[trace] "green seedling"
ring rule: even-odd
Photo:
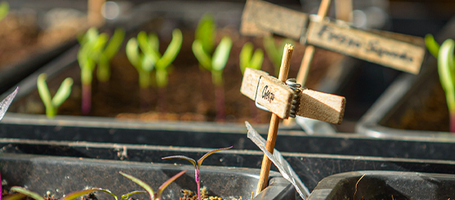
[[[230,51],[232,46],[232,42],[231,38],[226,36],[222,38],[212,55],[212,51],[215,46],[214,42],[216,27],[213,17],[210,15],[206,14],[201,19],[198,26],[196,30],[196,37],[192,45],[192,50],[195,56],[199,62],[201,68],[210,71],[212,76],[212,83],[215,85],[216,89],[215,93],[216,99],[217,120],[224,120],[224,91],[223,86],[224,82],[223,77],[223,71],[229,57]]]
[[[49,199],[42,196],[35,192],[26,189],[22,187],[15,186],[10,189],[11,192],[17,192],[13,194],[5,197],[3,200],[17,200],[22,199],[25,197],[29,197],[36,200],[42,200]],[[114,197],[115,200],[119,200],[118,196],[114,194],[110,191],[106,189],[98,188],[93,188],[91,189],[84,190],[78,191],[76,191],[64,196],[61,200],[73,200],[79,197],[92,193],[99,191],[106,193]],[[134,191],[128,193],[121,196],[120,195],[120,200],[127,200],[132,195],[140,193],[145,193],[145,191]]]
[[[293,41],[289,39],[284,39],[280,44],[278,48],[275,43],[275,39],[273,37],[269,36],[270,37],[264,37],[263,42],[263,43],[267,56],[274,66],[275,70],[275,76],[278,76],[282,58],[284,47],[287,43],[293,45]]]
[[[158,192],[156,192],[147,184],[143,181],[135,177],[125,173],[121,172],[119,173],[134,182],[146,190],[150,197],[150,200],[161,200],[161,197],[162,193],[167,186],[168,186],[178,178],[184,174],[188,170],[183,170],[170,178],[166,181],[159,187]]]
[[[174,29],[172,35],[172,39],[169,45],[163,55],[160,54],[159,49],[159,42],[157,34],[152,33],[148,35],[144,32],[140,32],[136,38],[131,38],[128,42],[126,48],[126,53],[130,63],[137,69],[139,76],[139,84],[141,89],[147,89],[151,86],[150,77],[151,72],[154,68],[156,71],[156,77],[157,85],[160,91],[159,104],[160,108],[164,109],[165,105],[165,94],[164,89],[168,84],[168,74],[170,70],[169,66],[173,62],[180,51],[183,39],[181,31],[178,29]]]
[[[0,21],[6,17],[8,15],[9,11],[9,4],[5,1],[4,1],[0,3]]]
[[[188,161],[192,163],[195,168],[195,179],[197,186],[198,199],[201,200],[200,188],[201,184],[201,178],[200,171],[203,160],[214,153],[232,148],[234,146],[229,146],[231,147],[222,148],[213,150],[205,154],[197,161],[196,161],[193,159],[186,156],[181,155],[177,155],[164,157],[161,159],[183,159]]]
[[[455,43],[453,39],[449,39],[445,40],[441,46],[435,41],[432,35],[426,35],[425,40],[426,45],[430,53],[437,58],[438,62],[438,70],[440,82],[445,92],[447,104],[449,110],[450,118],[450,131],[455,133],[455,78],[454,53]]]
[[[122,29],[116,29],[111,39],[108,44],[109,36],[105,33],[99,34],[97,28],[90,28],[79,40],[81,46],[78,53],[78,62],[81,69],[82,95],[82,112],[87,115],[91,109],[91,85],[93,77],[93,73],[96,65],[98,65],[97,72],[97,77],[100,82],[108,82],[110,75],[110,61],[118,51],[122,43],[125,33]]]
[[[249,42],[248,42],[244,44],[240,53],[239,60],[239,65],[242,73],[242,75],[247,67],[255,69],[261,69],[264,57],[264,53],[261,49],[257,49],[253,55],[253,44]]]
[[[58,108],[69,96],[71,92],[71,88],[74,81],[70,78],[66,78],[62,83],[53,98],[51,97],[46,81],[47,76],[43,73],[38,76],[37,82],[37,86],[39,94],[43,102],[46,109],[46,114],[47,118],[51,119],[54,118],[57,113]]]

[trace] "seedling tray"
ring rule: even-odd
[[[424,200],[433,199],[449,199],[453,198],[455,187],[455,175],[451,174],[422,173],[412,172],[377,171],[357,171],[355,172],[341,173],[324,178],[313,191],[309,200],[316,200],[367,199],[420,199]]]
[[[161,158],[165,156],[178,155],[184,155],[193,158],[199,158],[213,148],[202,148],[148,145],[134,145],[103,143],[75,142],[51,142],[31,140],[7,139],[0,139],[0,145],[2,152],[8,153],[63,156],[81,158],[94,158],[102,160],[121,160],[138,162],[155,163],[186,163],[173,160],[162,160]],[[305,153],[295,153],[281,152],[310,191],[315,188],[319,181],[328,176],[338,173],[363,170],[375,170],[408,171],[435,173],[452,173],[455,169],[455,161],[420,159],[391,158],[367,156],[355,156]],[[257,150],[248,150],[238,149],[235,145],[234,149],[218,152],[210,156],[204,160],[204,165],[210,165],[236,167],[260,168],[263,156],[263,153]]]
[[[49,193],[57,198],[74,191],[98,187],[111,190],[115,194],[119,195],[136,190],[143,190],[139,186],[119,174],[119,171],[135,176],[149,184],[156,190],[162,183],[178,172],[187,169],[187,172],[164,190],[163,199],[177,199],[181,194],[180,189],[196,190],[196,184],[194,180],[194,166],[165,164],[101,160],[61,157],[56,157],[41,155],[23,155],[3,153],[0,159],[0,167],[3,180],[6,180],[8,186],[23,186],[42,195]],[[231,196],[240,197],[244,199],[250,199],[251,191],[255,190],[258,179],[259,169],[233,168],[209,166],[203,166],[201,171],[202,179],[202,185],[207,187],[209,193],[227,198]],[[294,189],[291,184],[283,180],[276,172],[271,172],[270,186],[264,191],[273,190],[274,194],[261,195],[255,200],[262,200],[295,199]],[[97,199],[112,199],[112,196],[100,193],[96,193]],[[146,195],[141,194],[133,198],[145,199],[150,198]]]

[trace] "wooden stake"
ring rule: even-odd
[[[296,78],[296,82],[302,84],[300,85],[305,86],[311,62],[313,58],[315,50],[315,47],[312,45],[307,45],[305,51],[300,68],[298,74]],[[321,20],[326,16],[331,3],[331,0],[322,0],[318,11],[318,15]],[[284,125],[288,126],[294,122],[293,118],[289,118],[289,119],[283,121]]]
[[[89,25],[92,26],[101,26],[103,23],[104,25],[104,18],[101,12],[102,12],[102,6],[104,5],[105,1],[106,0],[88,0],[88,11],[87,16]]]
[[[351,22],[352,20],[353,3],[352,0],[336,0],[335,3],[335,9],[336,19],[341,20],[348,22]]]
[[[267,139],[266,148],[270,153],[274,153],[273,152],[275,145],[280,118],[276,114],[272,114]],[[290,66],[290,61],[293,51],[293,46],[287,43],[284,48],[281,66],[280,68],[279,79],[280,81],[285,82],[287,78]],[[271,165],[271,162],[266,155],[264,155],[262,164],[261,169],[259,181],[257,187],[256,195],[258,194],[266,187],[270,169]]]

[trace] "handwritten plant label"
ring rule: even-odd
[[[271,112],[275,114],[283,119],[289,118],[292,101],[296,94],[285,84],[274,77],[263,71],[249,68],[246,68],[244,74],[242,85],[240,90],[242,94],[268,109]],[[302,89],[299,95],[299,106],[296,110],[297,115],[323,121],[336,124],[341,124],[344,113],[346,101],[345,97],[340,96],[316,91],[308,89]]]
[[[267,73],[260,70],[250,69],[252,68],[246,68],[244,73],[244,77],[242,82],[241,93],[253,100],[256,100],[258,104],[259,104],[270,110],[271,112],[277,114],[281,118],[288,118],[290,110],[290,103],[294,95],[291,89],[283,83],[274,77],[271,76]]]
[[[241,30],[242,34],[247,35],[271,35],[271,33],[279,34],[292,39],[299,40],[300,38],[306,30],[308,19],[309,18],[307,14],[290,9],[275,5],[264,1],[258,0],[248,0],[245,6],[242,18],[242,23]]]
[[[369,61],[410,73],[418,74],[424,58],[425,51],[424,46],[419,44],[424,44],[422,38],[401,35],[402,39],[387,37],[382,35],[353,28],[346,25],[340,25],[332,22],[312,20],[311,19],[306,40],[308,44],[310,44]],[[399,34],[388,33],[387,36],[397,35]],[[404,37],[414,38],[411,40]]]

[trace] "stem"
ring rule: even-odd
[[[150,84],[150,72],[144,70],[142,71],[138,71],[139,77],[139,82],[140,88],[149,88]]]
[[[197,166],[195,169],[195,180],[197,184],[197,188],[198,200],[201,200],[200,187],[200,170]]]
[[[47,118],[51,119],[55,118],[56,112],[57,114],[56,110],[58,110],[53,106],[49,106],[51,107],[46,107],[46,114]]]
[[[146,111],[148,109],[149,105],[149,88],[142,88],[141,86],[140,91],[140,108],[142,111]]]
[[[455,110],[454,110],[450,112],[450,132],[455,133]]]
[[[0,200],[2,200],[3,192],[2,183],[1,172],[0,174]]]
[[[89,113],[91,109],[91,84],[82,84],[82,113],[86,115],[89,114]]]

